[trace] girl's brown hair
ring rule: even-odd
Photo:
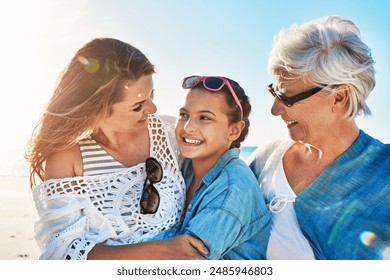
[[[251,112],[252,107],[251,106],[249,97],[246,94],[243,88],[235,81],[226,77],[233,89],[242,107],[243,113],[242,119],[245,123],[245,126],[241,132],[240,137],[233,141],[230,148],[240,148],[241,144],[246,138],[249,132],[250,123],[249,116]],[[229,116],[229,123],[231,124],[237,122],[241,120],[241,112],[234,99],[227,85],[225,85],[219,92],[223,93],[224,96],[230,109]],[[205,89],[203,83],[199,83],[192,88],[200,88]]]

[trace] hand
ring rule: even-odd
[[[186,259],[205,260],[206,258],[201,254],[208,254],[208,249],[201,240],[193,236],[186,234],[182,234],[184,235],[177,236],[173,238],[160,241],[165,243],[165,247],[164,254],[166,254],[166,258],[171,260]]]
[[[202,240],[199,239],[191,235],[187,234],[183,234],[182,237],[183,238],[187,241],[196,249],[201,253],[205,255],[209,253],[208,249],[202,241]],[[181,236],[176,237],[177,238]]]

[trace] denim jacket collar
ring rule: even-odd
[[[207,185],[211,184],[211,182],[213,182],[215,178],[221,171],[231,160],[240,158],[239,157],[240,152],[239,148],[231,148],[223,154],[217,162],[212,169],[207,172],[202,179],[203,182]]]

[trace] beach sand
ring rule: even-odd
[[[28,177],[6,176],[0,176],[0,212],[2,213],[0,216],[0,260],[13,260],[26,259],[33,260],[38,259],[40,252],[39,248],[34,239],[34,223],[37,219],[37,215],[29,188]]]

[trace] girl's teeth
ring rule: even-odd
[[[184,138],[184,142],[192,144],[200,144],[203,142],[200,140],[190,139]]]

